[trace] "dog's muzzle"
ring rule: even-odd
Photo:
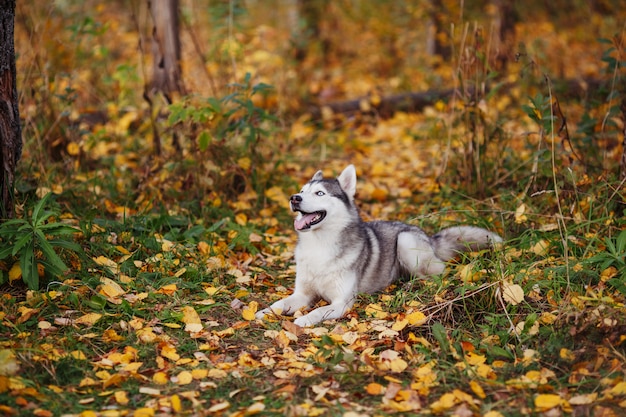
[[[294,228],[298,231],[304,231],[308,230],[313,226],[321,222],[326,216],[326,211],[318,211],[310,213],[306,212],[301,209],[301,204],[303,200],[301,194],[295,194],[290,197],[290,204],[292,211],[300,213],[294,221]]]
[[[300,211],[300,204],[302,201],[302,196],[298,194],[295,194],[290,196],[290,204],[292,211],[297,212],[295,211]]]

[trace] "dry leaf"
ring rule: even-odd
[[[516,305],[520,303],[524,300],[524,292],[521,286],[517,284],[507,283],[509,282],[503,282],[501,286],[502,292],[502,296],[505,301],[506,302],[512,305]]]

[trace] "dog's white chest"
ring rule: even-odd
[[[347,259],[342,258],[333,244],[313,244],[305,240],[299,242],[295,252],[297,270],[296,285],[309,294],[314,294],[327,300],[331,300],[355,292],[358,285],[358,278]]]

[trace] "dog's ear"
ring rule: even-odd
[[[357,183],[356,171],[354,165],[350,165],[344,169],[342,173],[338,176],[337,180],[338,180],[341,187],[347,195],[351,198],[353,198],[356,192],[356,181]]]
[[[319,181],[323,179],[323,172],[320,170],[316,172],[312,178],[311,181]]]

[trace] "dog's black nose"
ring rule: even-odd
[[[299,203],[303,200],[302,199],[301,195],[297,194],[295,194],[290,197],[290,202],[293,203]]]

